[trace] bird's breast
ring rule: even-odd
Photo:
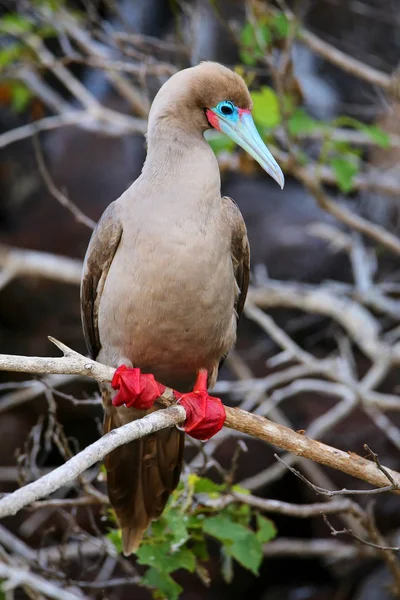
[[[128,235],[124,232],[122,240],[107,277],[104,297],[108,299],[106,303],[100,301],[99,314],[99,326],[100,340],[107,359],[114,364],[121,360],[129,359],[133,365],[154,373],[162,383],[169,385],[194,377],[199,368],[213,369],[234,343],[236,335],[236,321],[234,307],[237,286],[234,278],[230,248],[230,239],[216,227],[183,227],[179,224],[170,227],[140,228]]]

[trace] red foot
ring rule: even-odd
[[[156,400],[161,396],[166,387],[157,382],[152,374],[142,374],[139,368],[129,368],[122,364],[115,372],[111,384],[114,389],[119,390],[112,402],[115,407],[124,405],[135,408],[145,410],[151,408]]]
[[[180,395],[179,393],[175,392],[179,396],[178,402],[186,409],[187,417],[183,427],[184,431],[194,438],[205,441],[209,439],[222,429],[226,416],[225,409],[220,399],[209,395],[207,389],[207,370],[201,370],[198,375],[197,379],[192,392]]]

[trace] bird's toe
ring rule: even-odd
[[[178,403],[185,408],[187,417],[182,428],[187,434],[196,439],[204,441],[209,439],[215,435],[222,428],[226,418],[226,414],[225,409],[220,399],[215,397],[210,396],[206,390],[196,391],[184,394],[179,398]]]
[[[129,368],[125,365],[121,365],[115,372],[111,384],[112,388],[118,391],[113,400],[113,405],[117,407],[122,405],[143,410],[147,410],[152,407],[155,401],[161,396],[166,387],[157,382],[152,374],[143,374],[139,368]]]

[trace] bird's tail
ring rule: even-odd
[[[122,531],[123,552],[127,556],[137,551],[144,533],[151,521],[158,518],[162,513],[171,493],[176,487],[179,481],[183,458],[184,436],[182,432],[173,427],[149,435],[144,438],[131,442],[116,449],[106,457],[105,464],[107,472],[107,485],[110,502],[115,512]],[[105,433],[132,419],[133,410],[122,407],[117,409],[109,405],[106,409],[103,429]],[[123,411],[123,418],[121,423],[119,411]],[[126,419],[128,413],[130,418]]]

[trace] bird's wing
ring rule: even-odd
[[[244,220],[239,208],[234,200],[229,197],[223,197],[222,199],[225,211],[231,227],[232,234],[231,251],[234,273],[239,290],[235,305],[237,316],[239,318],[243,310],[248,290],[250,267],[250,251],[246,227]]]
[[[159,517],[171,493],[178,484],[183,458],[184,434],[176,428],[168,428],[120,447],[109,454],[105,459],[108,493],[122,530],[124,553],[129,554],[136,549],[151,520]],[[109,269],[119,245],[122,234],[118,200],[106,209],[93,234],[85,257],[81,289],[81,310],[84,333],[89,352],[93,358],[97,357],[101,349],[101,344],[98,328],[98,314],[100,301]],[[109,385],[101,385],[102,395],[105,409],[103,432],[107,433],[128,420],[134,420],[141,417],[146,413],[134,409],[116,408],[112,406],[112,391]],[[107,340],[103,340],[103,344],[107,345]]]
[[[103,214],[93,233],[85,256],[81,286],[81,315],[84,334],[87,346],[91,357],[96,358],[100,352],[101,346],[98,329],[98,314],[100,301],[109,269],[119,244],[122,234],[122,225],[118,215],[118,202],[112,202]]]

